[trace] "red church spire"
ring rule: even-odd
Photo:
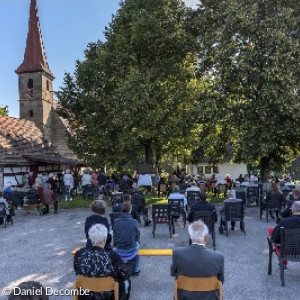
[[[29,24],[29,28],[27,37],[26,46],[23,63],[16,69],[16,73],[25,73],[30,72],[43,71],[50,75],[54,80],[54,77],[49,68],[44,48],[40,26],[37,7],[36,0],[31,0],[30,11]]]

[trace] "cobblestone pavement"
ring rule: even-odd
[[[0,224],[0,234],[1,238],[0,249],[0,288],[12,288],[23,281],[35,280],[52,289],[71,289],[76,278],[73,269],[73,258],[70,252],[77,246],[84,246],[85,242],[84,229],[85,218],[91,213],[89,209],[74,209],[72,210],[61,210],[56,216],[52,211],[49,215],[39,216],[32,212],[26,216],[23,211],[17,211],[13,226],[9,225],[6,229]],[[273,257],[273,272],[272,276],[267,276],[268,248],[266,236],[268,227],[276,222],[271,219],[268,224],[264,217],[260,222],[257,207],[247,208],[245,221],[246,227],[246,237],[240,230],[230,231],[229,236],[217,234],[216,238],[217,250],[225,255],[225,280],[223,291],[225,300],[281,300],[298,299],[300,276],[300,263],[289,263],[288,269],[285,273],[286,287],[281,287],[277,258]],[[141,257],[141,275],[132,279],[132,300],[146,300],[173,299],[174,278],[170,276],[171,257]],[[151,233],[152,227],[141,226],[141,248],[170,248],[188,245],[187,228],[176,228],[176,234],[169,239],[167,224],[158,224],[155,239]],[[72,299],[72,296],[53,296],[49,299]],[[4,295],[0,293],[0,299],[7,299]],[[207,246],[212,248],[211,240]]]

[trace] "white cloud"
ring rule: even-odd
[[[185,2],[187,6],[194,8],[196,8],[196,6],[199,2],[199,0],[184,0],[184,2]]]

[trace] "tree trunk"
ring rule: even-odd
[[[151,142],[147,142],[145,145],[145,162],[148,163],[152,164],[153,162],[153,153],[152,144]]]
[[[269,158],[265,157],[262,157],[260,160],[260,181],[263,182],[268,182],[269,176],[269,160],[270,162]]]

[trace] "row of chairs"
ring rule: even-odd
[[[222,300],[222,284],[216,276],[208,277],[190,277],[179,275],[175,281],[175,300],[179,299],[178,298],[178,289],[193,292],[205,292],[217,290],[219,291],[219,299]],[[107,292],[114,291],[114,300],[119,300],[119,283],[115,281],[113,277],[108,276],[108,277],[97,278],[89,277],[85,277],[81,275],[78,275],[77,280],[74,285],[75,290],[81,290],[79,289],[88,290],[94,292]],[[78,300],[78,296],[75,292],[74,300]]]

